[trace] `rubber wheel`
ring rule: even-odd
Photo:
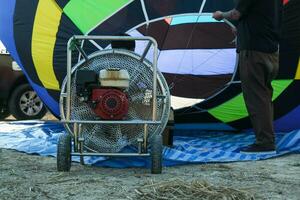
[[[0,120],[2,120],[9,116],[10,114],[8,110],[4,108],[1,108],[0,106]]]
[[[68,134],[61,134],[59,138],[57,148],[57,170],[59,171],[66,172],[70,171],[71,165],[71,136]]]
[[[46,114],[47,110],[45,106],[39,97],[38,97],[36,93],[29,84],[23,84],[15,88],[11,95],[8,103],[8,107],[11,114],[18,120],[25,120],[40,119]]]
[[[151,159],[151,173],[154,174],[161,174],[162,172],[162,149],[163,151],[162,136],[160,135],[154,135],[152,139],[150,144],[151,146],[151,153],[150,151]]]

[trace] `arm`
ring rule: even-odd
[[[216,11],[213,15],[213,18],[219,21],[224,19],[233,20],[239,20],[243,15],[247,15],[249,9],[255,1],[256,0],[239,0],[237,4],[236,8],[233,9],[227,12]]]

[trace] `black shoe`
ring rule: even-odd
[[[276,154],[276,148],[272,146],[272,147],[264,145],[254,144],[253,144],[249,146],[242,149],[241,149],[240,153],[251,154]]]

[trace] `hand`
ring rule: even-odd
[[[217,12],[214,12],[212,17],[216,20],[219,21],[221,21],[224,17],[223,16],[223,12],[219,11],[215,11]]]

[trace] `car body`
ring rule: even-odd
[[[31,87],[26,77],[21,69],[8,53],[3,48],[0,54],[0,119],[4,119],[11,114],[18,120],[24,120],[37,119],[42,118],[46,114],[47,110],[45,106],[36,93]]]

